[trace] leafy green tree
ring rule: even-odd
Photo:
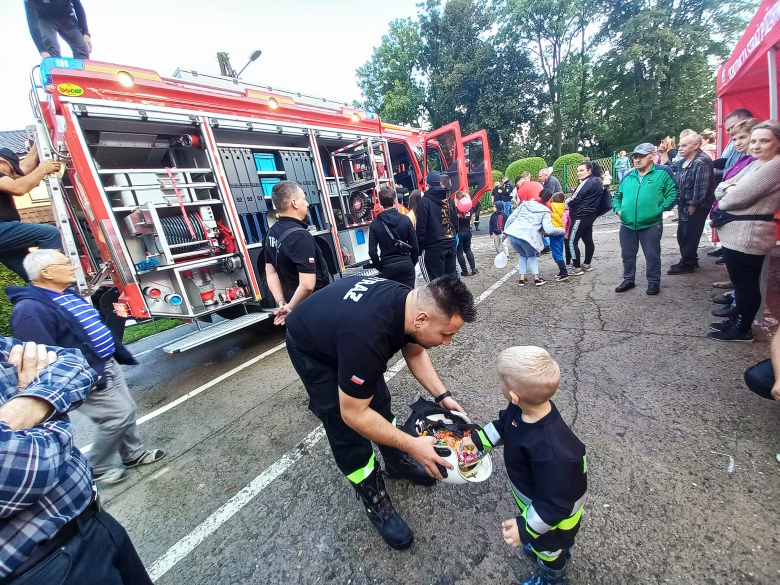
[[[410,18],[397,19],[390,23],[389,33],[383,37],[380,46],[375,48],[371,59],[356,71],[359,86],[365,99],[359,106],[377,112],[384,121],[389,123],[419,125],[425,99],[425,89],[419,72],[421,44],[418,24]]]
[[[598,37],[609,42],[610,47],[595,68],[597,110],[603,123],[602,139],[614,150],[629,149],[641,142],[657,142],[667,135],[676,136],[685,128],[703,129],[714,124],[715,73],[718,64],[728,56],[731,44],[738,38],[755,6],[750,0],[616,0],[609,4],[610,11]]]

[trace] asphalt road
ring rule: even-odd
[[[554,400],[568,424],[587,446],[589,489],[581,530],[568,565],[572,583],[780,583],[780,464],[773,458],[780,449],[780,405],[753,396],[742,384],[742,370],[769,355],[766,331],[753,344],[724,344],[707,339],[713,280],[725,280],[725,270],[701,252],[703,266],[695,275],[664,276],[659,297],[646,297],[641,259],[636,289],[620,295],[613,292],[621,274],[616,217],[597,221],[594,271],[566,282],[519,289],[513,274],[481,301],[477,323],[465,326],[450,346],[432,349],[433,361],[446,384],[475,421],[489,422],[504,405],[492,361],[502,348],[530,343],[545,347],[561,365],[562,384]],[[387,481],[394,503],[415,532],[415,545],[403,552],[387,548],[363,513],[346,479],[340,475],[283,347],[281,330],[262,335],[246,331],[172,357],[156,350],[141,354],[139,366],[124,369],[142,416],[154,413],[141,427],[147,446],[164,448],[168,454],[159,464],[133,471],[131,480],[103,492],[106,508],[126,527],[144,563],[158,582],[165,585],[262,583],[425,584],[517,583],[535,572],[535,564],[503,543],[500,522],[515,515],[500,450],[495,453],[493,478],[479,485],[419,487],[402,481]],[[483,230],[473,239],[480,274],[467,280],[476,298],[509,273],[517,258],[513,252],[506,270],[492,267],[493,246],[485,232],[489,218],[483,218]],[[398,419],[405,420],[411,403],[424,392],[406,369],[399,365],[389,383]],[[132,345],[136,355],[184,332],[184,327]],[[673,226],[664,232],[664,268],[678,259]],[[91,423],[75,414],[76,442],[80,447],[92,442]],[[198,393],[157,416],[158,409],[194,391]],[[542,275],[554,276],[552,258],[542,256]]]

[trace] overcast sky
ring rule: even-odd
[[[242,68],[252,50],[261,49],[264,54],[241,75],[248,82],[274,86],[349,102],[360,97],[354,70],[370,58],[373,48],[379,44],[392,19],[417,15],[415,0],[132,0],[82,0],[93,42],[92,57],[96,60],[150,69],[168,77],[179,67],[216,75],[220,71],[215,57],[218,51],[228,52],[234,69]],[[0,63],[3,86],[0,96],[0,130],[22,129],[33,122],[28,99],[30,70],[40,59],[29,34],[22,0],[0,0],[0,20],[3,24],[2,44],[4,57]],[[70,56],[69,47],[61,41],[62,56]]]

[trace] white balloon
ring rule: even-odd
[[[495,256],[494,261],[494,266],[499,269],[502,269],[506,267],[508,262],[508,258],[505,252],[501,252]]]

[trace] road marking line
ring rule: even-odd
[[[158,478],[169,471],[170,471],[170,467],[166,467],[156,472],[152,475],[149,478],[150,481]]]
[[[230,377],[274,353],[286,347],[284,342],[234,368],[203,385],[158,409],[147,414],[137,419],[136,424],[139,425],[162,414]],[[88,453],[93,448],[94,442],[78,449],[84,454]]]
[[[295,463],[303,457],[304,453],[310,451],[325,435],[325,430],[320,423],[296,448],[285,454],[207,518],[191,532],[176,543],[162,556],[155,561],[147,571],[153,582],[163,577],[166,573],[187,556],[199,545],[266,488]],[[513,269],[481,294],[475,301],[475,305],[480,304],[518,271]],[[407,364],[402,357],[383,375],[386,382],[399,373]],[[209,383],[209,387],[235,371],[231,371]],[[271,353],[286,345],[281,344],[266,353]],[[265,354],[263,354],[252,361],[259,361]],[[250,362],[234,370],[243,369]]]
[[[245,487],[212,514],[193,531],[174,545],[161,557],[153,563],[148,572],[152,581],[158,580],[191,552],[204,540],[219,528],[281,475],[315,445],[325,434],[324,428],[320,425],[307,435],[305,439],[293,450],[280,458]]]

